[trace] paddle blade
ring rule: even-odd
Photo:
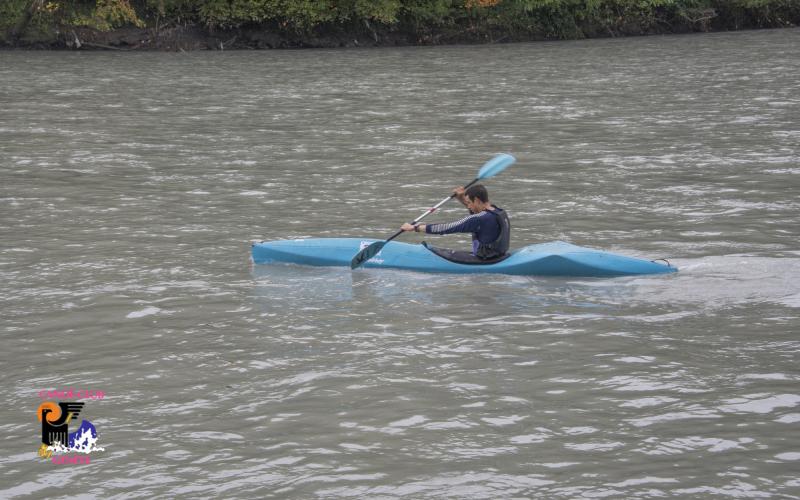
[[[479,171],[477,178],[480,179],[484,179],[492,177],[498,174],[517,161],[516,158],[509,154],[498,154],[483,165]]]
[[[377,241],[362,249],[359,253],[355,255],[351,261],[351,269],[355,269],[359,267],[364,263],[369,260],[380,252],[382,248],[386,245],[387,241]]]

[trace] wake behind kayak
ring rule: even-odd
[[[386,244],[379,253],[363,265],[368,268],[390,268],[423,272],[468,274],[481,273],[492,273],[529,276],[555,276],[600,277],[671,273],[678,271],[675,267],[651,261],[578,246],[558,241],[527,246],[511,252],[509,256],[497,262],[484,264],[454,262],[439,255],[434,251],[421,244],[411,244],[392,241]],[[317,266],[349,266],[354,255],[367,246],[379,240],[350,238],[315,238],[313,239],[288,240],[254,243],[252,247],[252,259],[255,264],[284,263]]]

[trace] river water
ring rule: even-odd
[[[4,402],[0,411],[0,497],[80,495],[87,497],[463,497],[800,497],[800,245],[800,30],[504,45],[389,49],[171,53],[0,52],[0,301]],[[497,152],[513,153],[519,163],[486,183],[493,201],[511,212],[514,247],[557,239],[649,259],[665,257],[681,269],[676,275],[605,279],[425,275],[411,272],[251,265],[250,241],[306,237],[384,237],[474,175],[480,165]],[[42,431],[35,411],[49,390],[103,390],[104,399],[86,399],[80,417],[94,423],[100,438],[89,464],[56,464],[36,456]],[[433,237],[437,245],[468,247],[464,237]],[[452,203],[435,221],[460,218],[464,211]]]

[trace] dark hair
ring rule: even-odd
[[[488,193],[485,187],[481,184],[477,184],[470,187],[465,191],[465,195],[473,200],[477,198],[482,202],[485,203],[489,201]]]

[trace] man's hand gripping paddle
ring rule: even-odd
[[[482,166],[478,173],[477,177],[464,187],[466,188],[481,180],[490,178],[498,174],[517,161],[511,154],[498,154]],[[374,242],[355,255],[351,261],[351,269],[355,269],[359,267],[379,253],[386,244],[404,232],[399,230],[386,240]],[[429,209],[409,224],[414,225],[431,213],[435,211],[449,200],[455,197],[454,193]]]

